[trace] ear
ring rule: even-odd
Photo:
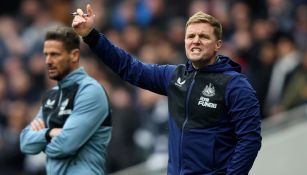
[[[70,54],[72,61],[72,62],[77,63],[79,60],[80,54],[80,50],[78,49],[73,49],[70,53]]]
[[[215,51],[217,51],[221,48],[222,44],[222,40],[218,40],[216,44]]]

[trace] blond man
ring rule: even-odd
[[[185,50],[188,63],[180,65],[167,65],[147,64],[140,61],[122,49],[117,47],[104,36],[94,29],[94,13],[90,5],[87,5],[86,16],[81,9],[77,9],[77,14],[74,18],[72,24],[73,29],[79,34],[97,56],[101,60],[124,80],[134,85],[168,97],[169,113],[169,157],[167,175],[190,175],[233,174],[237,175],[247,174],[251,168],[261,146],[260,110],[259,103],[254,90],[244,75],[240,73],[241,69],[240,65],[236,63],[226,56],[219,55],[218,51],[222,45],[222,26],[215,18],[202,12],[195,13],[187,22],[185,36]]]

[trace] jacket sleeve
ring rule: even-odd
[[[226,106],[228,107],[231,118],[231,122],[234,126],[237,142],[231,159],[228,165],[227,170],[227,175],[243,175],[248,174],[260,149],[262,137],[261,136],[261,123],[260,108],[259,103],[254,90],[244,76],[237,76],[229,82],[226,92]]]
[[[93,84],[89,84],[81,88],[76,95],[76,98],[74,104],[74,109],[71,114],[66,121],[64,125],[60,134],[52,138],[50,143],[46,147],[45,152],[48,157],[53,158],[66,158],[64,157],[75,155],[79,149],[83,146],[98,129],[109,114],[109,106],[106,95],[104,91],[101,86]]]
[[[33,131],[31,128],[31,124],[29,124],[23,129],[20,135],[20,148],[23,153],[30,154],[37,154],[44,150],[46,145],[48,143],[45,137],[46,131],[47,133],[47,128],[43,129],[39,131]],[[35,118],[35,119],[42,118],[42,109],[40,109],[38,113]]]
[[[100,59],[100,60],[110,68],[124,80],[129,82],[134,85],[166,96],[166,90],[173,71],[174,71],[175,67],[174,65],[169,65],[147,64],[142,62],[132,56],[128,53],[122,49],[117,47],[108,40],[103,34],[99,34],[94,28],[87,37],[83,38],[85,42],[89,45],[91,49]]]

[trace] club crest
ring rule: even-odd
[[[207,84],[202,92],[203,95],[207,97],[211,97],[215,95],[215,88],[214,87],[210,82],[208,86]]]

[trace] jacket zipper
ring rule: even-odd
[[[188,106],[189,100],[191,93],[193,85],[194,85],[195,79],[197,72],[198,71],[195,71],[193,77],[192,81],[188,89],[188,92],[185,103],[185,119],[182,126],[181,131],[180,148],[179,158],[180,160],[179,165],[180,171],[180,175],[182,175],[182,157],[183,153],[182,149],[183,145],[183,136],[185,127],[188,121],[189,116],[188,115]]]
[[[60,87],[59,88],[60,92],[60,96],[58,101],[57,108],[60,106],[62,98],[62,91]],[[48,129],[50,126],[50,122],[51,114],[49,114],[47,118],[47,124],[46,122]]]
[[[57,108],[56,109],[60,106],[62,97],[62,91],[60,87],[59,88],[60,92],[60,96],[58,101]],[[50,122],[51,114],[49,114],[47,118],[46,124],[49,129],[50,126]],[[51,166],[48,166],[48,170],[49,174],[52,174],[52,167],[51,169],[52,165],[51,165],[53,162],[49,160],[49,165]]]

